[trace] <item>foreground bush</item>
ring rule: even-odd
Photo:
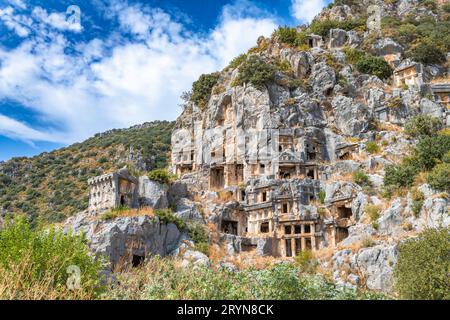
[[[58,231],[53,230],[31,229],[29,224],[23,219],[18,219],[6,222],[6,226],[0,233],[0,299],[95,299],[103,289],[100,283],[99,273],[101,266],[101,261],[96,261],[89,255],[85,240],[83,236],[65,235]],[[77,266],[80,270],[80,290],[69,290],[67,282],[71,276],[70,266]]]
[[[120,285],[111,291],[108,298],[117,299],[204,299],[208,300],[235,299],[286,299],[290,300],[297,299],[301,300],[314,299],[371,299],[383,297],[372,293],[366,293],[351,289],[339,288],[322,277],[302,274],[300,268],[290,264],[280,264],[263,270],[247,269],[237,272],[232,272],[225,269],[197,268],[182,268],[177,261],[165,258],[153,258],[141,269],[119,276]]]
[[[443,228],[441,229],[429,229],[420,234],[417,238],[408,240],[400,245],[398,260],[394,270],[395,284],[396,289],[401,298],[408,299],[450,299],[450,279],[449,275],[450,271],[450,228]]]

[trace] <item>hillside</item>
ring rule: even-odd
[[[72,214],[86,209],[88,204],[88,190],[87,181],[90,177],[113,171],[128,165],[133,171],[146,171],[166,166],[170,147],[170,137],[173,123],[165,121],[156,121],[125,129],[116,129],[101,133],[83,142],[30,158],[14,158],[0,164],[0,210],[4,216],[9,213],[22,214],[27,214],[33,221],[40,217],[46,222],[54,222],[61,221]]]

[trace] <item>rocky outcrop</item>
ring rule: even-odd
[[[369,123],[369,116],[368,112],[367,107],[362,104],[358,103],[355,104],[351,98],[343,96],[338,96],[333,99],[332,104],[334,111],[336,122],[336,126],[343,134],[353,136],[357,136],[364,132],[368,129]]]
[[[158,209],[167,208],[169,204],[167,197],[167,193],[168,187],[160,183],[155,181],[151,181],[147,176],[140,176],[139,179],[139,202],[140,206],[144,206],[153,208]]]
[[[66,221],[64,232],[84,233],[87,239],[91,251],[98,256],[104,256],[110,261],[112,266],[116,266],[129,263],[136,263],[136,260],[142,260],[149,256],[155,255],[166,256],[178,247],[181,240],[187,238],[187,235],[178,229],[176,225],[172,223],[167,224],[161,223],[157,217],[144,216],[130,217],[121,217],[105,221],[99,219],[85,214],[80,214]]]

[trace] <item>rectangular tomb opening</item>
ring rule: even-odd
[[[348,229],[349,228],[340,227],[336,227],[336,243],[340,242],[346,238],[347,238],[349,234]]]
[[[223,220],[221,224],[221,231],[226,234],[238,235],[238,222],[236,221],[227,220]]]
[[[337,211],[339,219],[340,218],[350,218],[352,215],[352,209],[350,208],[344,207],[346,206],[340,206],[342,207],[337,207]]]
[[[210,189],[215,190],[219,189],[223,189],[225,180],[224,177],[224,167],[215,167],[210,170]]]

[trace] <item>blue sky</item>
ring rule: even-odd
[[[222,69],[233,58],[256,44],[259,35],[269,36],[278,25],[296,25],[310,21],[331,0],[149,0],[145,1],[131,0],[0,0],[0,161],[17,156],[29,156],[84,140],[96,133],[113,128],[121,128],[152,120],[174,120],[181,111],[179,106],[181,93],[190,89],[191,84],[200,74]],[[76,5],[73,10],[66,11],[72,5]]]

